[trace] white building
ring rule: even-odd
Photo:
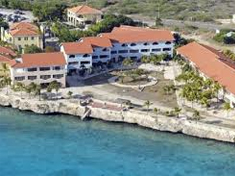
[[[66,86],[66,69],[65,71],[66,62],[62,53],[60,52],[56,52],[58,53],[46,53],[28,54],[24,54],[21,58],[13,60],[11,60],[10,65],[10,69],[12,84],[14,84],[18,82],[22,82],[27,85],[33,82],[42,85],[43,87],[47,86],[50,82],[55,81],[59,82],[62,88]]]
[[[82,67],[90,68],[92,64],[100,62],[105,63],[109,61],[116,61],[121,60],[125,58],[129,58],[137,60],[141,58],[144,54],[148,56],[152,54],[155,55],[166,53],[173,57],[174,42],[174,38],[171,32],[166,30],[159,30],[144,28],[126,26],[122,26],[118,28],[114,28],[111,33],[105,33],[101,34],[97,37],[90,37],[82,38],[79,42],[67,43],[63,43],[61,46],[61,50],[64,54],[68,65],[68,71],[73,70],[78,70]]]
[[[210,78],[219,83],[224,89],[220,90],[219,95],[220,93],[219,97],[223,97],[229,101],[232,107],[234,107],[235,103],[235,84],[233,80],[235,80],[235,67],[234,62],[230,60],[232,59],[226,57],[223,53],[211,47],[194,42],[191,43],[177,49],[177,53],[181,55],[184,58],[196,69],[197,69],[204,78]]]
[[[98,22],[102,20],[103,13],[102,12],[102,11],[95,9],[85,5],[81,5],[83,6],[78,6],[70,8],[67,11],[67,20],[70,24],[74,26],[85,25],[93,24]]]

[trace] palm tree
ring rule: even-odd
[[[25,84],[20,82],[17,82],[16,85],[17,88],[20,92],[20,96],[22,99],[22,93],[25,89]]]
[[[47,92],[52,92],[52,91],[54,88],[56,92],[58,95],[58,92],[60,88],[60,83],[59,83],[56,81],[52,81],[47,88]]]
[[[39,97],[39,102],[41,98],[40,99],[41,95],[41,88],[42,90],[41,85],[36,85],[35,94],[36,95],[40,96]]]
[[[216,95],[217,102],[219,102],[219,92],[222,88],[222,86],[217,82],[215,82],[213,86],[213,91]]]
[[[147,109],[147,114],[148,114],[150,106],[154,103],[151,103],[148,99],[144,104],[145,107],[146,105]]]
[[[1,72],[3,72],[3,76],[5,77],[9,75],[6,74],[9,72],[9,66],[5,63],[1,63]]]
[[[10,77],[5,77],[7,76],[3,77],[3,84],[7,86],[7,96],[9,93],[9,86],[10,86],[12,81]]]
[[[226,112],[227,110],[227,118],[229,115],[229,111],[232,110],[232,107],[231,107],[229,102],[225,102],[223,106],[223,108]]]
[[[133,66],[134,63],[132,59],[128,58],[127,58],[123,60],[122,64],[122,68],[123,70],[123,66]]]
[[[146,64],[150,62],[150,60],[148,56],[144,55],[141,57],[141,62]]]

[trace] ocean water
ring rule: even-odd
[[[235,146],[233,145],[207,140],[203,140],[182,135],[158,132],[131,125],[107,123],[101,121],[91,120],[84,122],[75,117],[63,115],[44,116],[35,114],[28,112],[22,112],[8,108],[0,108],[0,176],[235,176]]]

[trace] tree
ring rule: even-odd
[[[5,30],[9,28],[9,26],[7,22],[5,22],[3,18],[0,18],[0,29],[2,26]]]
[[[150,106],[154,103],[151,103],[148,99],[144,104],[145,107],[147,107],[147,114],[148,114]]]
[[[20,92],[20,96],[22,99],[22,93],[25,89],[25,87],[24,83],[20,82],[17,82],[16,85],[17,90],[21,91]]]
[[[41,98],[41,89],[42,89],[41,85],[36,85],[35,94],[36,96],[37,94],[40,101]]]
[[[163,26],[163,22],[162,22],[161,18],[159,18],[157,17],[155,21],[155,26]]]
[[[24,50],[24,53],[28,54],[37,53],[42,53],[43,52],[41,48],[40,48],[35,45],[29,45],[31,46],[27,45]]]
[[[7,77],[10,70],[8,64],[6,63],[1,63],[1,67],[0,71],[3,72],[3,76],[6,77]]]
[[[144,55],[141,57],[141,62],[146,64],[149,63],[150,63],[150,58],[148,56]]]
[[[132,59],[129,58],[124,59],[122,63],[122,68],[123,66],[133,66],[134,63]],[[123,68],[122,69],[123,69]]]
[[[51,93],[53,90],[54,89],[57,93],[57,95],[60,88],[60,83],[56,81],[52,81],[48,86],[47,88],[47,92]]]
[[[229,102],[225,102],[223,106],[223,108],[226,112],[227,110],[227,118],[229,115],[229,111],[232,110],[232,107],[231,107]]]
[[[5,86],[6,84],[7,88],[7,96],[9,93],[9,86],[10,86],[12,81],[10,77],[3,77],[3,82]]]

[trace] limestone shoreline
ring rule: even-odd
[[[124,111],[123,112],[117,111],[113,111],[106,109],[88,107],[92,110],[91,111],[89,116],[92,118],[112,122],[120,122],[134,124],[155,130],[175,133],[179,133],[200,138],[211,139],[219,141],[235,143],[235,129],[223,127],[213,124],[208,124],[200,122],[183,119],[175,118],[171,118],[159,115],[155,115],[151,114],[147,115],[146,113],[134,110]],[[9,96],[0,94],[0,106],[16,108],[17,109],[27,111],[31,111],[40,114],[50,114],[59,113],[82,117],[85,111],[85,107],[79,105],[79,100],[71,100],[65,99],[49,101],[41,101],[33,99],[22,99],[18,97],[9,95]]]

